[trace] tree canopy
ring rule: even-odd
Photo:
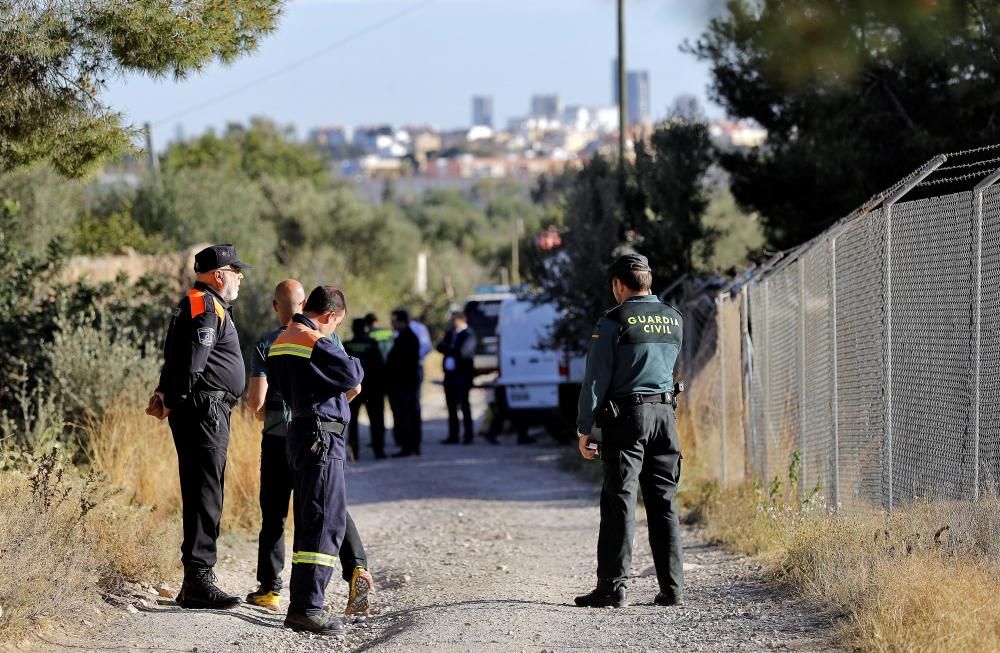
[[[936,154],[997,142],[1000,137],[1000,35],[1000,3],[995,0],[942,0],[935,2],[887,0],[729,0],[722,15],[711,20],[705,34],[687,48],[712,66],[712,95],[732,116],[754,120],[769,131],[765,146],[750,151],[722,153],[720,161],[732,176],[732,192],[743,209],[760,212],[769,242],[781,249],[802,242],[861,204],[865,199],[890,185]]]
[[[225,2],[158,0],[0,0],[0,172],[40,161],[48,161],[64,176],[81,176],[101,162],[128,149],[131,131],[124,118],[100,100],[109,76],[135,73],[180,78],[216,59],[226,63],[255,48],[260,38],[274,29],[283,4],[280,0],[232,0]]]
[[[683,274],[693,271],[695,264],[711,255],[716,234],[702,222],[709,200],[705,184],[706,173],[711,163],[711,149],[706,126],[702,123],[677,120],[660,125],[647,142],[637,143],[635,162],[626,165],[628,180],[625,196],[621,197],[617,167],[605,157],[596,156],[573,177],[563,203],[563,229],[560,246],[549,251],[529,250],[528,263],[531,275],[540,284],[546,298],[556,301],[563,317],[555,328],[554,340],[571,348],[584,348],[595,320],[614,304],[607,271],[614,256],[633,249],[647,256],[653,269],[654,291],[658,291]]]

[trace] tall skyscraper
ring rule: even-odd
[[[627,119],[630,124],[643,124],[651,122],[650,84],[648,71],[643,70],[626,71],[626,79]],[[617,105],[619,101],[618,60],[613,58],[611,72],[612,91],[611,95],[613,104]]]
[[[562,105],[558,95],[550,94],[552,95],[535,95],[531,97],[530,116],[537,118],[544,118],[550,120],[555,120],[560,118],[562,113]]]
[[[483,126],[493,128],[494,115],[493,110],[493,100],[492,96],[473,96],[472,101],[472,126]]]
[[[648,124],[651,120],[649,72],[644,70],[630,71],[626,75],[627,91],[627,110],[629,123],[633,125],[640,124]]]

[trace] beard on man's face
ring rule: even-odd
[[[227,280],[222,289],[222,296],[225,301],[230,302],[234,301],[238,297],[239,289],[239,280],[235,278],[232,282]]]

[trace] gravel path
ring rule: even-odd
[[[281,628],[283,616],[245,605],[232,611],[184,611],[168,600],[147,595],[136,611],[105,606],[112,614],[97,637],[81,641],[48,642],[52,647],[79,650],[228,651],[549,651],[693,651],[834,650],[828,623],[811,608],[768,586],[756,564],[708,544],[694,531],[685,531],[686,605],[675,609],[651,605],[657,587],[641,509],[629,596],[634,605],[621,609],[581,609],[572,606],[572,597],[593,588],[598,518],[598,488],[559,467],[564,448],[540,444],[491,446],[480,441],[471,446],[440,446],[444,429],[439,388],[430,385],[425,397],[425,452],[421,458],[374,461],[369,457],[351,466],[348,475],[349,505],[366,545],[378,589],[374,599],[378,615],[350,624],[346,636],[313,638]],[[221,587],[240,594],[254,588],[255,542],[236,535],[223,538],[218,569]],[[346,601],[346,585],[336,576],[328,592],[328,601],[340,612]]]

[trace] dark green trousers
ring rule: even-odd
[[[659,403],[624,408],[618,418],[604,427],[602,453],[604,479],[601,497],[601,520],[598,547],[598,589],[611,590],[626,584],[631,563],[637,490],[641,488],[647,516],[650,543],[660,591],[670,598],[681,598],[683,594],[682,548],[679,522],[675,499],[681,468],[681,458],[673,408],[668,404]]]

